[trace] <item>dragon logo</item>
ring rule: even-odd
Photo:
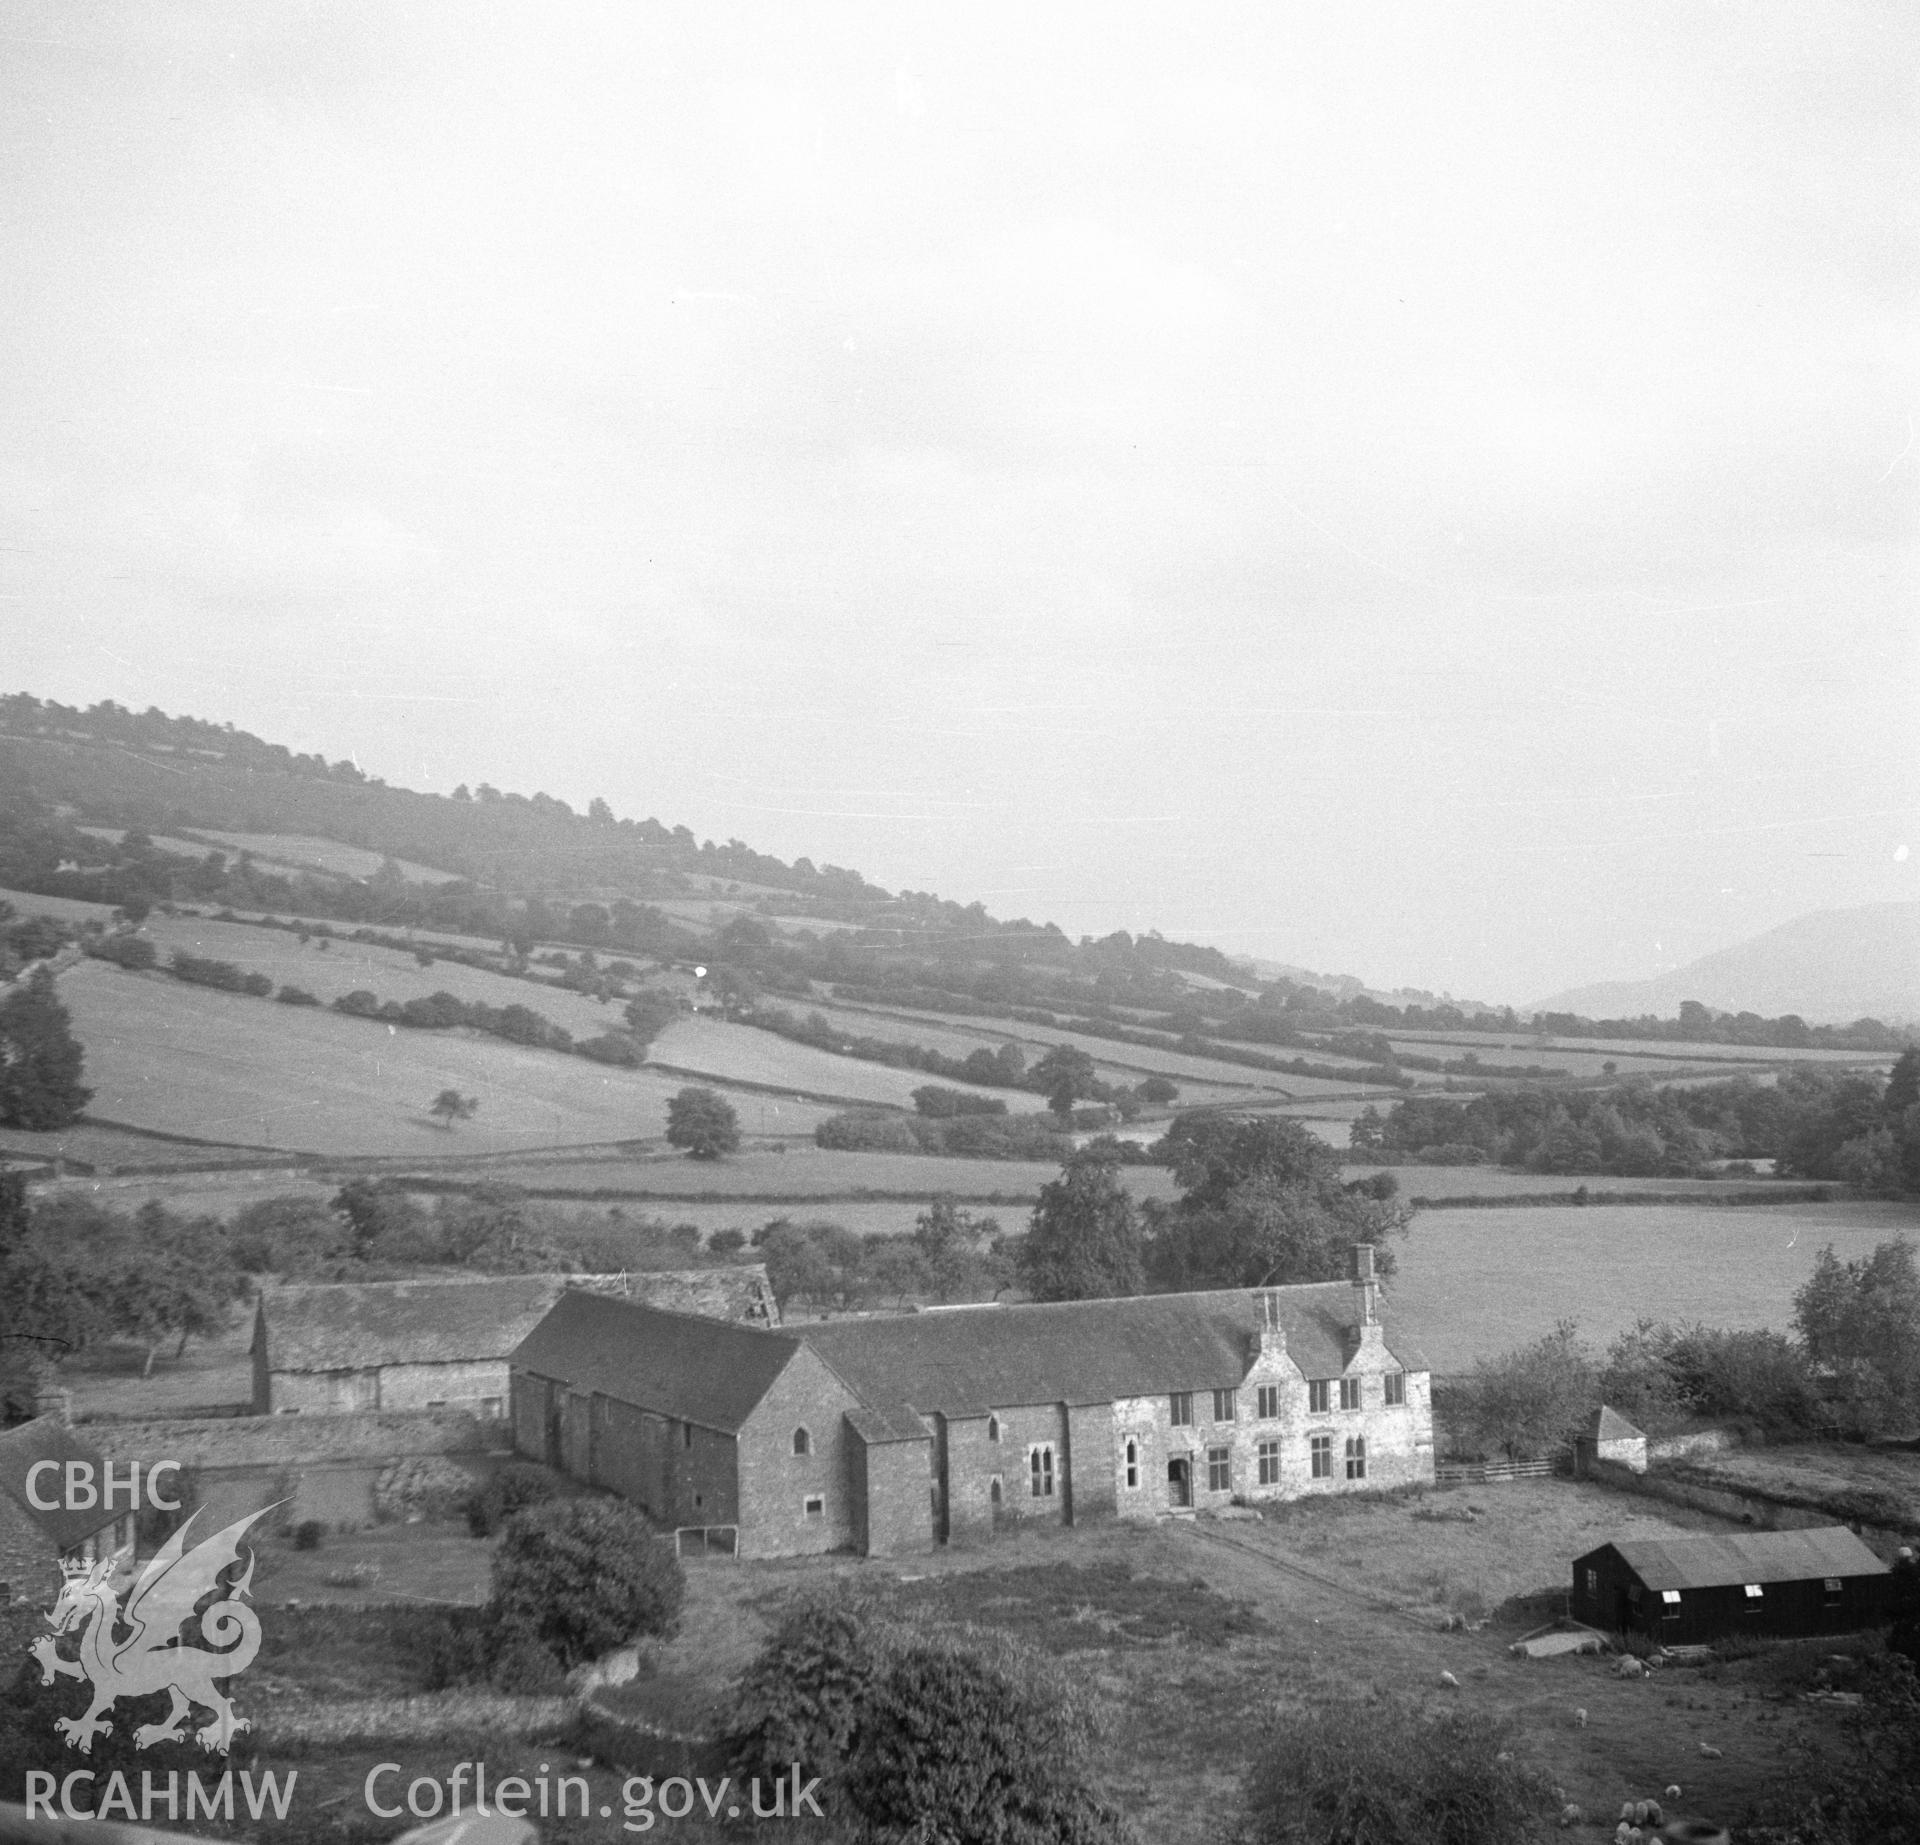
[[[167,1692],[172,1706],[165,1722],[141,1725],[133,1734],[137,1748],[184,1739],[183,1726],[197,1705],[212,1710],[213,1718],[194,1733],[205,1750],[227,1753],[235,1731],[251,1728],[214,1684],[237,1675],[253,1662],[262,1640],[258,1615],[245,1603],[255,1566],[252,1551],[242,1552],[240,1538],[268,1507],[223,1528],[190,1550],[184,1548],[193,1517],[176,1530],[126,1590],[124,1608],[110,1580],[115,1571],[112,1557],[90,1564],[62,1564],[64,1579],[58,1600],[46,1618],[54,1631],[37,1639],[30,1649],[41,1665],[43,1686],[59,1676],[90,1680],[94,1697],[84,1716],[55,1720],[68,1745],[90,1754],[94,1738],[112,1731],[106,1713],[117,1700]],[[220,1652],[190,1644],[182,1630],[209,1593],[219,1594],[199,1615],[199,1633]],[[66,1635],[76,1635],[78,1658],[62,1657],[57,1642]],[[245,1569],[237,1581],[221,1581],[245,1556]]]

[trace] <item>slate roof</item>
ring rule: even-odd
[[[1597,1441],[1644,1439],[1644,1432],[1610,1407],[1603,1405],[1589,1418],[1582,1433]]]
[[[792,1327],[867,1404],[909,1404],[921,1413],[984,1414],[991,1408],[1054,1402],[1084,1404],[1237,1385],[1245,1374],[1256,1320],[1256,1290],[1225,1290],[839,1320]],[[1309,1377],[1337,1377],[1348,1363],[1346,1331],[1357,1319],[1355,1289],[1346,1281],[1276,1288],[1287,1350]]]
[[[1838,1525],[1808,1529],[1663,1539],[1637,1538],[1618,1541],[1612,1546],[1648,1590],[1700,1588],[1886,1574],[1889,1568],[1850,1529]]]
[[[117,1495],[115,1511],[106,1514],[97,1508],[45,1510],[30,1503],[27,1491],[27,1473],[38,1461],[53,1460],[63,1467],[69,1459],[92,1462],[97,1481],[103,1458],[98,1451],[76,1437],[64,1422],[53,1416],[43,1416],[0,1432],[0,1488],[13,1498],[59,1550],[65,1550],[114,1521],[125,1511],[125,1494]],[[64,1496],[56,1476],[42,1475],[39,1490],[42,1498]]]
[[[792,1335],[653,1307],[609,1296],[570,1290],[562,1295],[511,1355],[514,1368],[563,1382],[579,1392],[596,1392],[667,1417],[735,1434],[801,1346]]]
[[[770,1300],[762,1265],[712,1270],[637,1272],[627,1276],[538,1275],[435,1278],[392,1282],[298,1285],[264,1290],[260,1301],[267,1332],[269,1369],[278,1374],[368,1369],[386,1365],[505,1361],[568,1287],[634,1294],[677,1309],[747,1316],[759,1301]]]
[[[889,1404],[876,1407],[861,1407],[847,1412],[847,1420],[864,1442],[871,1446],[910,1441],[925,1441],[931,1438],[931,1431],[922,1419],[904,1404]]]

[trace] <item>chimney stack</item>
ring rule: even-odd
[[[1284,1355],[1286,1351],[1285,1331],[1280,1318],[1278,1291],[1271,1289],[1259,1289],[1255,1295],[1255,1311],[1256,1323],[1254,1343],[1254,1356],[1270,1354]]]
[[[1378,1286],[1374,1268],[1374,1247],[1366,1242],[1353,1245],[1352,1260],[1352,1283],[1356,1292],[1360,1325],[1365,1326],[1379,1324],[1379,1309]]]

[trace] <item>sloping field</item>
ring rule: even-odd
[[[1592,1052],[1603,1058],[1712,1063],[1778,1064],[1788,1062],[1891,1063],[1892,1054],[1817,1047],[1791,1048],[1647,1040],[1624,1040],[1494,1033],[1395,1031],[1391,1042],[1430,1046],[1444,1045],[1478,1051],[1484,1062],[1524,1062],[1537,1059],[1531,1054],[1555,1049]]]
[[[1601,1347],[1643,1316],[1735,1328],[1791,1328],[1793,1294],[1808,1279],[1821,1248],[1830,1241],[1843,1260],[1864,1256],[1877,1243],[1920,1229],[1920,1212],[1910,1205],[1854,1203],[1743,1208],[1704,1205],[1532,1208],[1422,1213],[1408,1238],[1394,1245],[1400,1267],[1389,1292],[1389,1315],[1436,1372],[1446,1373],[1547,1335],[1563,1317],[1577,1320],[1582,1336]]]
[[[423,968],[411,953],[332,937],[301,944],[297,935],[283,930],[216,921],[195,916],[154,915],[144,928],[160,953],[163,968],[174,950],[233,963],[244,971],[263,973],[277,984],[298,986],[327,1003],[354,989],[372,990],[380,999],[403,1001],[441,991],[499,1008],[517,1004],[529,1008],[582,1038],[622,1027],[621,1008],[554,985],[497,974],[444,960]]]
[[[1417,1040],[1394,1036],[1389,1042],[1398,1051],[1456,1062],[1471,1057],[1499,1071],[1535,1067],[1581,1079],[1642,1076],[1663,1084],[1682,1074],[1697,1073],[1723,1080],[1745,1071],[1757,1072],[1769,1067],[1763,1059],[1728,1060],[1636,1058],[1616,1052],[1523,1044],[1507,1051]]]
[[[203,860],[213,848],[203,843],[165,834],[149,834],[152,844],[161,852]],[[125,829],[96,826],[81,826],[76,829],[89,836],[117,843],[125,837]]]
[[[903,1070],[822,1051],[764,1031],[701,1015],[673,1020],[649,1045],[648,1062],[729,1081],[771,1085],[799,1092],[912,1109],[912,1090],[941,1080],[920,1071]],[[972,1093],[1006,1102],[1009,1112],[1032,1112],[1046,1107],[1045,1098],[1017,1091],[972,1089]]]
[[[18,916],[46,915],[75,923],[94,921],[109,926],[113,915],[113,906],[50,896],[44,896],[0,888],[0,899],[10,903]]]
[[[843,1005],[835,1010],[856,1030],[859,1018],[874,1021],[865,1028],[875,1035],[885,1035],[878,1021],[889,1020],[917,1028],[924,1022],[949,1029],[970,1049],[983,1045],[992,1049],[1011,1038],[1033,1059],[1056,1044],[1069,1043],[1088,1052],[1108,1079],[1132,1082],[1143,1074],[1161,1073],[1177,1081],[1206,1082],[1237,1091],[1263,1091],[1276,1097],[1293,1098],[1357,1093],[1392,1097],[1400,1091],[1271,1072],[1157,1047],[1142,1047],[1079,1033],[917,1009],[869,1010],[863,1007]],[[1261,1054],[1284,1055],[1266,1048]]]
[[[185,985],[161,976],[134,976],[101,962],[83,962],[62,977],[61,990],[87,1054],[86,1079],[97,1091],[89,1112],[99,1119],[193,1138],[330,1154],[378,1153],[434,1156],[661,1137],[667,1101],[683,1084],[653,1072],[616,1070],[586,1060],[462,1033],[401,1032],[318,1009],[295,1008]],[[809,1134],[827,1110],[742,1092],[731,1097],[746,1134]],[[447,1086],[480,1100],[478,1116],[455,1130],[443,1129],[425,1113],[430,1100]]]
[[[256,834],[208,831],[204,836],[232,852],[246,851],[267,863],[361,879],[370,878],[387,862],[382,854],[321,837],[300,835]],[[406,882],[429,884],[457,881],[459,874],[398,859],[393,861]]]
[[[490,1162],[459,1176],[518,1185],[529,1190],[626,1193],[661,1199],[743,1200],[769,1204],[773,1216],[783,1204],[810,1211],[829,1200],[870,1194],[903,1195],[917,1200],[947,1194],[964,1199],[1035,1198],[1041,1186],[1059,1177],[1059,1166],[1043,1161],[997,1161],[838,1151],[797,1144],[789,1149],[749,1149],[718,1162],[697,1162],[678,1157]],[[1120,1178],[1136,1198],[1175,1196],[1171,1175],[1163,1167],[1121,1167]]]

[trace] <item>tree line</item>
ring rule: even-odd
[[[1696,1420],[1737,1424],[1765,1438],[1786,1439],[1836,1428],[1859,1435],[1909,1431],[1920,1414],[1920,1275],[1912,1243],[1900,1236],[1853,1260],[1841,1260],[1829,1244],[1794,1300],[1792,1333],[1642,1320],[1599,1355],[1580,1339],[1575,1323],[1563,1322],[1545,1338],[1475,1365],[1472,1371],[1441,1388],[1436,1409],[1454,1451],[1527,1460],[1563,1450],[1580,1424],[1603,1402],[1656,1436]]]
[[[1879,1196],[1920,1190],[1920,1051],[1908,1048],[1885,1079],[1876,1073],[1798,1065],[1767,1086],[1742,1075],[1722,1083],[1659,1087],[1641,1078],[1600,1090],[1570,1092],[1529,1087],[1493,1091],[1467,1101],[1411,1096],[1384,1113],[1368,1107],[1349,1131],[1354,1151],[1371,1157],[1434,1164],[1490,1163],[1555,1174],[1695,1176],[1719,1159],[1774,1159],[1781,1175],[1845,1182]]]

